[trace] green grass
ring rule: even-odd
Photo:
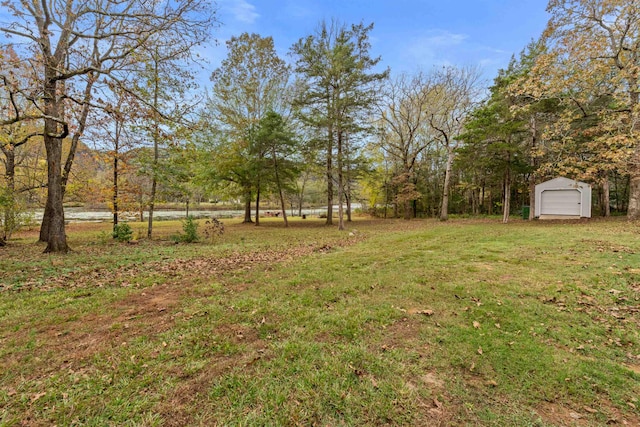
[[[323,226],[321,220],[296,220],[285,230],[277,219],[265,219],[261,228],[225,221],[226,233],[212,242],[172,244],[167,237],[180,230],[180,222],[159,223],[160,240],[130,245],[99,241],[100,226],[79,226],[68,231],[74,252],[64,257],[44,255],[28,233],[0,252],[0,425],[445,425],[522,426],[640,424],[640,227],[622,220],[558,223],[516,221],[505,226],[494,220],[414,221],[357,221],[349,226],[354,235]]]

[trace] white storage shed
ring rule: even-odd
[[[591,207],[592,193],[591,186],[586,183],[573,180],[567,178],[559,177],[540,184],[536,185],[535,190],[535,217],[542,219],[566,219],[591,218]]]

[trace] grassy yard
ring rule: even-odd
[[[259,228],[225,221],[226,233],[214,240],[191,244],[173,244],[167,237],[181,230],[178,222],[156,222],[158,240],[119,245],[107,237],[109,225],[86,224],[69,226],[69,240],[74,252],[65,256],[44,255],[34,232],[25,232],[0,251],[0,426],[115,426],[268,425],[565,426],[640,425],[640,226],[623,220],[560,222],[515,222],[505,225],[493,220],[409,221],[356,220],[345,233],[323,226],[322,219],[294,220],[287,230],[278,219],[268,219]],[[143,224],[133,224],[134,231],[143,235]]]

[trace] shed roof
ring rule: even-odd
[[[563,177],[559,177],[546,181],[540,184],[536,185],[536,187],[547,188],[589,188],[590,184],[583,182],[578,181]]]

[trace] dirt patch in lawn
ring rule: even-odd
[[[249,270],[259,267],[266,268],[273,264],[290,262],[302,256],[309,256],[323,250],[326,244],[319,245],[309,244],[245,253],[235,253],[219,258],[170,259],[130,265],[110,269],[103,268],[72,272],[48,282],[46,290],[60,288],[87,289],[86,297],[91,299],[91,287],[127,287],[131,289],[125,297],[100,307],[99,312],[80,313],[66,307],[51,312],[55,319],[69,319],[53,321],[48,316],[6,336],[24,348],[30,342],[34,343],[38,353],[42,353],[41,359],[32,360],[33,349],[10,353],[0,359],[0,365],[12,369],[29,360],[33,368],[24,380],[48,377],[61,369],[85,365],[93,355],[118,347],[139,336],[151,336],[165,332],[171,328],[177,317],[181,316],[180,300],[194,293],[193,283],[199,280],[210,280],[230,272]],[[161,283],[139,288],[132,286],[129,279],[139,279],[152,274],[161,278]],[[355,243],[361,239],[356,237],[332,243],[333,247],[347,246]],[[29,292],[45,290],[40,287],[29,290],[23,287],[19,292]]]
[[[629,414],[622,415],[619,409],[609,402],[605,401],[599,401],[597,407],[584,406],[575,408],[567,407],[557,403],[547,402],[537,406],[536,411],[545,422],[552,425],[563,426],[589,426],[610,425],[635,426],[640,425],[640,418],[634,416]],[[602,421],[604,417],[607,421]]]

